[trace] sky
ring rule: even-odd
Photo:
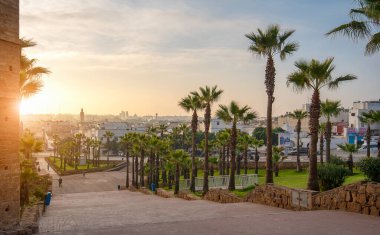
[[[355,100],[379,100],[380,77],[380,52],[372,56],[364,56],[365,41],[356,42],[341,36],[331,38],[323,35],[331,29],[349,21],[348,11],[355,6],[354,1],[348,0],[331,1],[327,0],[167,0],[20,0],[20,36],[33,39],[39,45],[24,51],[29,57],[38,59],[38,65],[50,68],[51,74],[43,77],[45,86],[39,94],[22,102],[21,113],[79,113],[82,107],[85,113],[98,114],[117,114],[124,109],[131,115],[186,115],[185,111],[178,107],[178,101],[192,91],[206,85],[218,85],[224,92],[218,104],[213,105],[215,111],[219,103],[226,104],[233,100],[242,105],[248,105],[262,117],[266,116],[266,97],[264,81],[266,59],[258,57],[248,51],[250,42],[244,35],[272,24],[279,24],[283,30],[296,30],[290,40],[300,43],[300,49],[284,61],[275,57],[276,75],[275,101],[273,107],[274,116],[299,108],[310,100],[311,92],[296,93],[286,86],[286,77],[295,70],[294,62],[300,59],[323,59],[333,56],[336,67],[335,76],[355,74],[359,79],[342,85],[338,91],[322,91],[322,99],[341,100],[343,106],[350,107]]]

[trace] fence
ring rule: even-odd
[[[251,174],[249,175],[235,175],[235,188],[238,189],[243,189],[253,185],[258,184],[258,175],[256,174]],[[230,176],[228,175],[222,175],[220,176],[209,176],[208,179],[209,188],[218,188],[227,189],[228,187]],[[182,179],[179,183],[179,188],[180,190],[189,189],[190,187],[190,179]],[[195,178],[195,191],[199,191],[203,190],[203,186],[204,180],[203,178]]]

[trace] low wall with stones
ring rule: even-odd
[[[216,202],[223,203],[235,203],[242,202],[241,198],[240,198],[235,195],[231,193],[227,190],[219,189],[210,189],[203,198],[203,199]]]
[[[254,190],[247,195],[243,200],[247,202],[257,203],[271,206],[293,210],[307,210],[312,209],[312,195],[316,193],[315,191],[287,188],[287,187],[270,184],[265,185],[257,186]]]
[[[316,209],[341,210],[359,213],[376,216],[380,216],[380,183],[368,182],[363,181],[358,183],[348,185],[340,187],[324,192],[318,194],[313,197],[313,208]]]

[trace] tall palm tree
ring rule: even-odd
[[[326,123],[320,123],[319,126],[318,130],[319,132],[320,138],[319,136],[320,150],[320,163],[323,164],[323,160],[324,144],[324,139],[326,138],[324,138],[326,131]]]
[[[20,94],[22,98],[27,98],[39,92],[43,86],[43,81],[42,83],[41,77],[50,73],[48,69],[40,66],[36,66],[37,59],[30,59],[22,52],[20,60],[20,75],[19,84]],[[22,49],[38,45],[30,39],[21,38],[21,47]]]
[[[266,132],[267,144],[266,175],[266,183],[273,183],[272,148],[272,105],[275,99],[274,95],[275,81],[275,69],[273,57],[277,54],[279,54],[281,60],[285,60],[287,56],[293,54],[298,48],[298,43],[294,42],[287,42],[288,38],[296,31],[292,30],[283,32],[285,33],[280,33],[280,27],[277,25],[270,25],[264,33],[261,29],[257,29],[257,33],[253,32],[244,36],[251,40],[251,45],[249,49],[253,54],[267,58],[265,77],[265,82],[267,97],[267,123]]]
[[[297,120],[296,130],[297,134],[297,172],[301,172],[302,170],[301,164],[300,161],[300,136],[302,120],[306,118],[308,115],[309,114],[305,111],[301,110],[294,110],[293,112],[289,114],[290,117]]]
[[[188,154],[186,153],[182,150],[176,150],[171,153],[171,160],[175,165],[175,189],[174,194],[178,194],[179,192],[179,188],[180,172],[180,168],[182,165],[184,161],[184,159],[188,157]]]
[[[106,141],[105,146],[107,150],[107,166],[109,166],[109,157],[111,148],[110,143],[111,139],[114,137],[114,133],[110,131],[106,131],[103,135],[104,138],[106,138]]]
[[[281,146],[273,146],[273,155],[274,169],[275,177],[278,177],[279,175],[279,164],[284,158],[285,157],[281,157],[281,152],[285,149]]]
[[[202,109],[202,106],[200,101],[199,96],[189,95],[188,96],[184,98],[179,102],[179,106],[188,112],[192,112],[191,130],[192,132],[192,151],[191,155],[192,163],[192,168],[191,177],[190,190],[195,193],[195,174],[196,176],[195,168],[196,170],[195,164],[196,144],[196,140],[195,140],[198,127],[198,116],[197,111]]]
[[[122,145],[122,149],[126,158],[126,188],[129,188],[129,157],[131,145],[131,137],[130,133],[126,133],[125,135],[121,137],[120,144]]]
[[[260,157],[258,152],[258,148],[264,145],[264,140],[260,140],[254,137],[253,136],[252,143],[253,147],[254,145],[255,151],[255,155],[254,159],[255,163],[255,174],[258,174],[258,165],[259,159]]]
[[[230,145],[231,143],[231,167],[229,184],[228,189],[231,190],[235,190],[235,182],[236,160],[236,156],[237,134],[237,122],[239,121],[248,122],[254,120],[257,116],[255,112],[250,110],[251,108],[247,106],[240,107],[236,102],[232,101],[229,106],[223,105],[219,105],[220,108],[217,110],[216,115],[218,118],[228,123],[232,123],[231,134]]]
[[[226,161],[228,157],[226,153],[228,148],[229,148],[230,136],[230,132],[226,129],[219,131],[216,135],[217,140],[220,144],[222,148],[222,157],[220,161],[221,161],[221,175],[225,175],[227,171],[226,170],[227,166]]]
[[[355,144],[350,144],[347,143],[343,144],[338,144],[338,145],[344,152],[349,153],[349,157],[348,162],[349,169],[351,176],[353,173],[353,153],[357,152],[358,150],[358,149]]]
[[[195,91],[190,93],[195,96],[199,99],[201,103],[201,107],[205,109],[204,119],[205,133],[204,131],[205,139],[204,152],[205,156],[204,163],[204,175],[203,196],[207,193],[209,189],[208,184],[209,168],[209,164],[208,160],[209,156],[209,131],[211,119],[211,107],[213,103],[218,101],[223,91],[216,86],[211,87],[207,86],[203,87],[200,87],[198,92]]]
[[[380,111],[378,111],[370,110],[370,111],[362,113],[359,117],[360,122],[367,124],[366,136],[367,152],[367,157],[370,157],[370,149],[371,131],[371,125],[377,122],[380,122]],[[378,152],[378,157],[380,157],[380,153]],[[380,143],[378,143],[378,148],[380,144]],[[380,137],[379,140],[380,142]],[[380,151],[379,149],[377,150]]]
[[[244,165],[244,174],[247,174],[248,168],[248,149],[251,145],[252,147],[252,141],[253,137],[249,136],[247,133],[243,133],[243,134],[239,136],[238,141],[239,146],[241,147],[243,151]]]
[[[334,78],[332,77],[332,73],[336,67],[333,64],[333,58],[329,58],[321,62],[317,60],[313,59],[310,61],[301,60],[295,63],[298,70],[289,75],[287,79],[287,85],[292,87],[297,91],[302,91],[308,89],[312,90],[313,92],[310,109],[310,115],[309,126],[311,139],[310,142],[309,174],[308,181],[308,189],[318,191],[319,187],[317,177],[317,152],[318,132],[320,113],[320,91],[326,87],[329,89],[337,89],[342,82],[356,79],[356,76],[352,75],[347,75]]]
[[[165,138],[164,137],[165,132],[166,133],[169,126],[170,125],[164,124],[160,124],[158,128],[158,131],[159,129],[161,139]]]
[[[351,9],[349,14],[351,19],[351,22],[341,25],[333,29],[326,34],[329,35],[336,35],[338,34],[346,36],[354,40],[363,39],[367,39],[369,40],[366,46],[365,51],[365,55],[372,55],[380,50],[380,0],[355,0],[358,4],[358,8]]]
[[[339,114],[342,109],[340,106],[340,101],[331,101],[327,99],[325,100],[327,101],[321,102],[321,114],[325,116],[327,118],[326,127],[326,132],[325,136],[326,140],[326,162],[329,163],[330,161],[330,155],[331,137],[332,127],[331,120],[330,122],[331,117],[335,117]]]
[[[53,161],[55,164],[56,157],[58,150],[58,145],[60,141],[60,137],[56,134],[55,133],[52,137],[53,141]]]

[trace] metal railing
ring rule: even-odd
[[[248,175],[235,175],[235,188],[238,189],[243,189],[253,185],[258,184],[258,175],[256,174],[250,174]],[[209,188],[219,188],[226,189],[228,188],[230,176],[228,175],[222,175],[220,176],[209,176],[208,178]],[[203,190],[203,185],[204,181],[203,177],[199,177],[195,178],[195,191],[199,191]],[[179,183],[179,189],[182,190],[189,189],[190,187],[190,179],[182,179]]]

